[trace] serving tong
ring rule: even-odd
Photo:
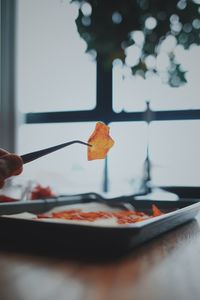
[[[58,150],[76,143],[84,145],[91,147],[92,145],[79,140],[74,140],[69,142],[63,143],[58,145],[43,149],[36,151],[21,155],[21,156],[23,163],[24,164],[28,163],[37,159],[41,157],[51,153]]]
[[[68,200],[66,199],[72,200],[78,203],[84,203],[91,202],[91,201],[100,203],[105,204],[110,207],[125,210],[134,210],[135,208],[132,202],[139,196],[143,196],[148,194],[147,190],[142,190],[139,192],[131,195],[115,197],[111,198],[106,198],[99,194],[94,192],[78,194],[68,195],[60,195],[56,198],[59,200]]]

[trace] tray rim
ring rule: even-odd
[[[0,215],[0,220],[4,219],[5,220],[13,220],[16,222],[29,222],[35,224],[49,224],[53,226],[71,227],[82,228],[86,228],[91,229],[91,228],[103,230],[121,230],[131,231],[135,230],[136,231],[144,229],[150,226],[153,226],[159,224],[168,223],[169,220],[174,220],[182,215],[187,215],[188,212],[193,212],[194,216],[193,218],[197,216],[200,210],[200,202],[196,202],[191,204],[190,204],[171,212],[166,213],[166,214],[136,223],[126,225],[126,224],[118,226],[114,225],[108,225],[110,226],[103,225],[91,224],[82,224],[59,222],[53,222],[49,220],[37,220],[22,218]],[[171,204],[172,201],[164,200],[166,201],[160,200],[143,200],[143,203],[154,204],[162,203],[163,202]],[[22,202],[18,203],[5,203],[10,206],[15,205],[30,204],[26,202]],[[48,203],[49,200],[39,200],[41,205],[42,204]],[[176,200],[178,201],[173,201],[175,203],[188,203],[184,200],[185,201]],[[73,204],[83,204],[86,202],[77,202]],[[58,201],[54,201],[55,207],[57,206]],[[134,200],[139,204],[142,200]],[[65,203],[64,205],[71,205],[70,200],[69,203]],[[34,205],[39,204],[39,203],[34,202]],[[98,202],[96,201],[88,201],[91,202]],[[33,205],[32,201],[31,202]],[[1,209],[1,204],[0,207]]]

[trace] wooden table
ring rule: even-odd
[[[200,294],[200,216],[198,219],[186,224],[151,241],[140,246],[127,256],[114,261],[96,262],[85,262],[81,260],[74,260],[67,258],[50,257],[25,253],[5,251],[0,251],[0,300],[107,300],[199,300]]]

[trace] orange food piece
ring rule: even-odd
[[[55,197],[55,195],[49,186],[45,187],[42,186],[38,184],[32,191],[31,194],[31,200],[35,200],[39,199],[50,198]]]
[[[106,156],[111,147],[114,145],[114,140],[110,137],[109,132],[109,127],[105,124],[102,122],[97,122],[96,125],[95,129],[91,136],[89,137],[88,142],[88,143],[93,146],[89,147],[88,148],[88,160],[104,159]]]
[[[39,219],[43,218],[71,220],[78,221],[84,221],[93,222],[97,220],[104,219],[115,218],[117,224],[121,225],[130,224],[131,224],[144,221],[164,214],[158,209],[156,205],[152,205],[153,215],[148,215],[143,212],[139,211],[131,210],[122,210],[115,212],[102,211],[98,211],[84,212],[79,209],[75,209],[57,212],[53,212],[50,214],[38,214],[37,217]]]
[[[122,211],[121,211],[113,213],[113,214],[117,219],[117,223],[120,224],[128,224],[140,222],[150,218],[150,216],[146,215],[142,212],[138,212],[133,210],[124,210]]]
[[[112,214],[108,212],[101,211],[95,212],[84,212],[76,210],[70,210],[72,211],[67,211],[55,213],[52,213],[52,217],[54,218],[58,218],[70,220],[84,220],[92,222],[99,219],[106,219],[113,216],[112,215]]]
[[[54,212],[50,215],[41,214],[37,215],[38,220],[39,219],[44,218],[61,219],[70,220],[82,221],[86,221],[93,222],[97,220],[104,219],[115,218],[117,223],[120,224],[129,224],[143,221],[148,219],[152,217],[141,212],[137,212],[132,210],[124,211],[124,210],[116,212],[99,211],[93,212],[83,212],[77,209],[74,210],[64,211],[58,212]]]
[[[154,218],[155,217],[160,216],[164,214],[165,213],[161,212],[155,204],[152,204],[152,209]]]

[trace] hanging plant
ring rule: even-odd
[[[156,74],[160,75],[172,86],[179,86],[186,82],[185,73],[177,59],[174,51],[179,44],[188,50],[192,44],[200,45],[200,0],[170,0],[166,1],[160,0],[73,0],[70,2],[75,2],[79,4],[79,13],[76,22],[79,34],[87,42],[87,52],[95,52],[102,57],[105,69],[111,69],[114,59],[120,59],[124,65],[128,66],[131,70],[133,75],[138,74],[145,78],[150,74]],[[165,69],[159,69],[158,62],[162,54],[165,60]],[[164,46],[168,43],[171,46],[164,50]]]

